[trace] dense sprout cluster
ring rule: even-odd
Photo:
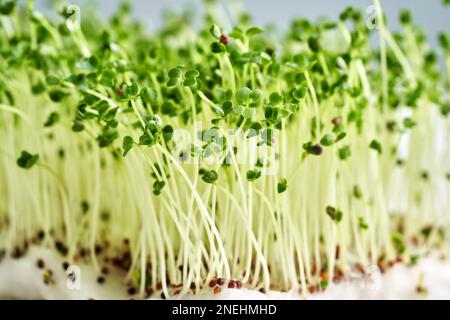
[[[253,26],[249,16],[232,7],[235,26],[222,21],[216,2],[206,1],[203,27],[195,28],[190,14],[169,14],[160,30],[150,35],[143,25],[130,19],[130,6],[124,5],[105,23],[93,14],[70,5],[57,8],[60,17],[49,19],[35,9],[32,0],[22,9],[10,0],[0,2],[0,244],[5,251],[20,257],[31,242],[54,247],[71,263],[88,260],[100,274],[108,264],[127,270],[126,281],[142,295],[160,289],[166,298],[175,292],[195,291],[219,280],[257,289],[300,290],[303,294],[327,287],[330,281],[340,281],[351,270],[376,265],[382,270],[400,260],[412,264],[431,249],[444,245],[449,226],[450,172],[449,126],[450,46],[448,33],[441,33],[437,50],[430,48],[423,30],[414,24],[409,10],[400,14],[401,31],[390,33],[378,0],[372,29],[361,12],[351,7],[343,11],[338,21],[296,19],[281,39],[268,30]]]

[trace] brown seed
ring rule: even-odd
[[[132,287],[129,287],[127,292],[128,292],[129,295],[133,295],[136,294],[136,288]]]
[[[103,276],[99,276],[97,279],[97,281],[99,284],[103,284],[105,282],[105,278]]]
[[[209,283],[209,287],[212,288],[216,286],[217,284],[217,279],[213,278],[215,279],[212,279]]]
[[[193,281],[190,285],[190,289],[193,290],[197,289],[196,288],[196,285]]]
[[[120,258],[116,257],[115,256],[112,260],[112,262],[114,266],[119,268],[119,266],[120,268],[122,264],[122,260]]]
[[[334,282],[337,283],[341,282],[341,281],[344,276],[344,272],[337,266],[335,268],[335,273],[333,279]]]
[[[53,277],[52,279],[52,274],[53,274],[51,270],[47,269],[42,273],[43,279],[44,284],[47,285],[53,285],[55,283]]]
[[[337,283],[341,282],[344,276],[344,272],[338,267],[337,268],[336,266],[335,271],[333,278],[333,280],[336,284]]]
[[[422,294],[426,294],[428,291],[426,287],[422,285],[418,285],[416,288],[416,292]]]
[[[65,261],[65,262],[62,263],[62,266],[63,270],[67,271],[67,270],[69,267],[69,263]]]
[[[336,247],[336,251],[335,256],[336,260],[338,260],[340,256],[340,247],[338,244]]]
[[[102,266],[101,272],[102,274],[107,275],[109,272],[109,268],[105,266],[103,268]]]
[[[12,258],[17,259],[23,256],[24,254],[23,250],[21,248],[17,247],[16,247],[11,254]]]
[[[219,294],[222,290],[220,287],[216,286],[215,288],[214,286],[213,292],[215,295]]]
[[[244,286],[243,285],[242,281],[238,280],[236,282],[236,288],[240,289]]]
[[[228,288],[235,288],[236,286],[235,281],[234,280],[230,280],[228,284]]]
[[[217,285],[221,286],[224,285],[225,281],[223,278],[218,278],[217,281]]]
[[[126,258],[122,259],[121,268],[124,269],[128,269],[131,265],[131,260],[129,259],[124,259]]]
[[[41,269],[43,269],[45,266],[45,264],[43,260],[42,259],[38,259],[36,263],[38,268]]]
[[[55,246],[57,250],[60,254],[64,256],[67,255],[68,251],[68,249],[66,245],[61,241],[55,241]]]

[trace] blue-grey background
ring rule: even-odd
[[[282,29],[289,25],[289,21],[293,18],[300,16],[312,19],[317,19],[324,16],[333,18],[337,18],[339,14],[346,6],[351,5],[365,10],[372,4],[372,0],[252,0],[242,0],[243,6],[252,16],[256,25],[265,25],[270,22]],[[381,0],[383,8],[387,15],[390,28],[394,29],[398,27],[398,14],[400,9],[408,8],[412,11],[415,21],[426,29],[428,35],[434,40],[438,32],[444,30],[450,30],[450,6],[443,7],[440,0]],[[194,8],[197,16],[201,15],[202,0],[129,0],[133,7],[133,15],[148,25],[151,30],[159,27],[163,19],[163,11],[168,8],[179,10],[188,7]],[[103,16],[107,18],[119,5],[121,0],[72,0],[71,3],[78,4],[94,4],[99,7]],[[43,7],[50,0],[37,0],[38,6]],[[227,6],[228,0],[220,0],[223,6]]]

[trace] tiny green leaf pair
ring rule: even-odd
[[[32,154],[26,151],[22,151],[20,156],[17,160],[17,165],[21,168],[25,169],[29,169],[33,167],[38,161],[39,159],[39,155],[37,154]]]

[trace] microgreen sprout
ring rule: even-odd
[[[286,191],[288,187],[287,180],[285,179],[281,179],[277,186],[277,191],[278,193],[282,193]]]
[[[342,211],[331,206],[327,206],[326,211],[327,215],[333,220],[338,223],[342,220],[343,216],[343,212]]]
[[[26,151],[22,151],[19,158],[17,160],[17,165],[22,168],[25,169],[29,169],[33,167],[37,162],[39,159],[39,155],[37,154],[30,154],[30,153]]]

